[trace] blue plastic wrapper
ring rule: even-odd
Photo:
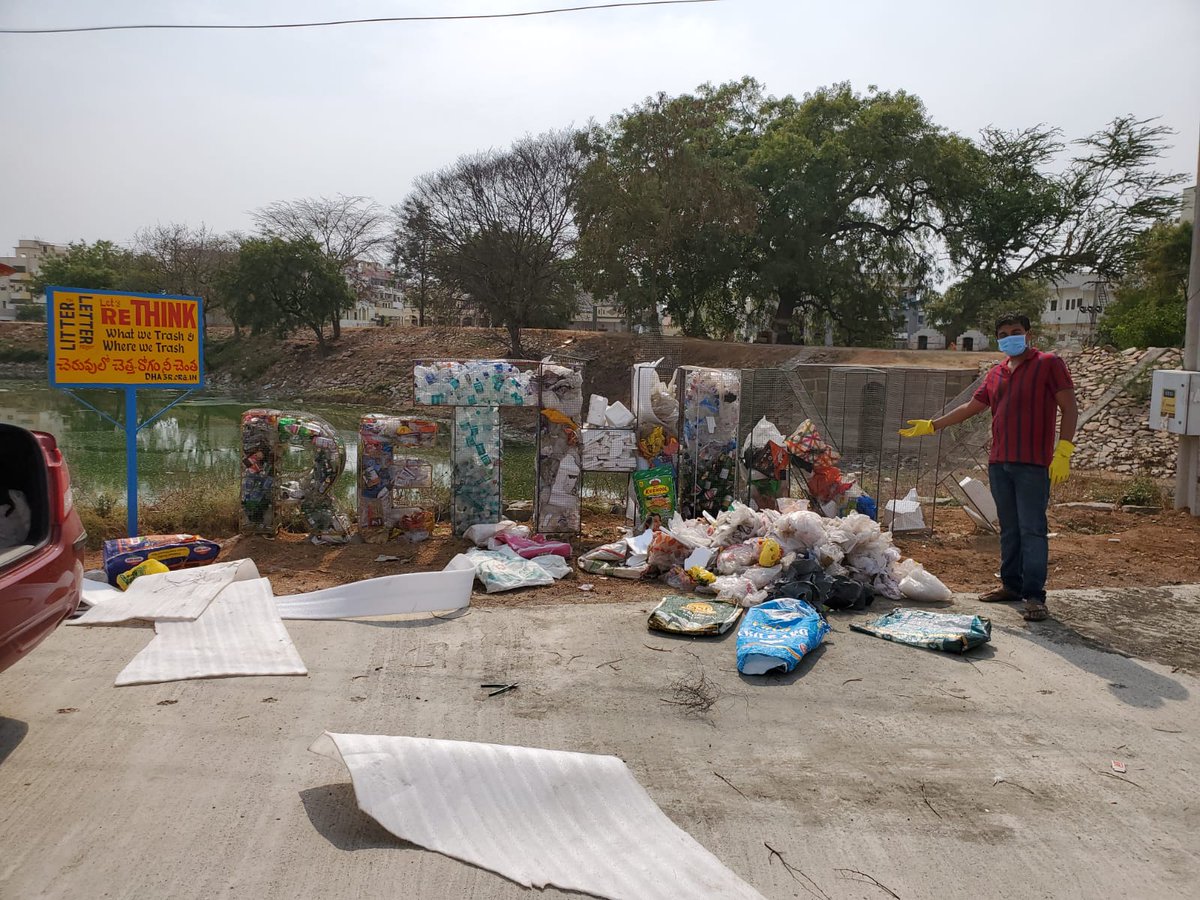
[[[991,623],[988,618],[974,615],[942,613],[908,608],[898,608],[875,620],[862,624],[851,624],[850,629],[888,640],[928,649],[962,653],[990,640]]]
[[[821,643],[830,630],[826,621],[809,603],[797,599],[779,598],[749,609],[738,632],[736,652],[738,672],[749,675],[792,671],[803,657]]]

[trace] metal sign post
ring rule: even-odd
[[[124,431],[127,487],[127,528],[130,538],[138,534],[137,434],[186,397],[204,386],[203,349],[203,303],[199,297],[48,287],[46,291],[50,386],[59,389]],[[124,392],[124,422],[118,421],[75,393],[74,389],[118,389]],[[184,392],[144,421],[138,422],[137,393],[139,389],[175,389]]]

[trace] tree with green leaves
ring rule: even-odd
[[[48,257],[41,262],[38,275],[32,280],[33,292],[40,293],[51,285],[83,289],[158,292],[163,290],[162,280],[149,261],[143,255],[129,251],[108,240],[99,240],[90,244],[84,241],[69,243],[67,253]]]
[[[579,187],[580,270],[585,286],[594,294],[622,307],[629,322],[657,324],[663,311],[688,335],[724,335],[744,320],[749,270],[747,262],[757,217],[757,196],[744,177],[742,163],[760,123],[761,87],[752,78],[716,87],[704,84],[694,93],[671,97],[661,93],[613,118],[606,126],[593,126],[579,138],[588,156]]]
[[[333,197],[319,197],[276,202],[255,211],[252,216],[261,234],[291,240],[312,238],[345,276],[356,298],[363,295],[367,286],[358,280],[355,262],[374,260],[388,243],[387,218],[382,208],[368,197],[340,195]],[[334,339],[340,337],[340,313],[332,321]]]
[[[337,263],[328,256],[314,239],[308,237],[290,240],[275,237],[246,239],[241,245],[236,264],[222,283],[231,309],[238,320],[248,325],[256,332],[266,332],[282,336],[297,328],[311,329],[323,354],[326,349],[325,326],[354,304],[354,296]]]
[[[774,307],[773,321],[779,340],[803,336],[798,325],[815,313],[832,322],[841,339],[872,344],[889,338],[900,292],[927,286],[934,280],[938,236],[943,225],[942,207],[957,190],[972,149],[970,142],[936,125],[919,99],[902,91],[857,93],[846,83],[814,91],[800,100],[788,97],[770,104],[769,123],[748,162],[749,177],[762,196],[758,233],[758,276],[761,288]]]
[[[425,327],[427,310],[439,296],[434,269],[434,251],[432,227],[428,205],[414,197],[410,198],[392,208],[393,234],[391,255],[393,268],[399,276],[406,298],[411,300],[418,312],[418,326]]]
[[[1114,302],[1106,309],[1100,324],[1100,338],[1121,348],[1138,347],[1178,347],[1183,345],[1186,327],[1187,287],[1193,224],[1185,222],[1171,223],[1161,222],[1146,230],[1135,241],[1132,263],[1125,278],[1117,284]]]
[[[558,327],[567,323],[575,309],[578,293],[574,269],[575,230],[574,211],[580,157],[573,134],[564,130],[518,140],[509,150],[466,155],[447,168],[418,179],[405,207],[424,210],[422,228],[430,243],[432,275],[448,290],[460,294],[508,331],[512,356],[524,357],[520,330],[529,327]]]
[[[1091,136],[1064,145],[1060,130],[1043,126],[1012,132],[988,128],[970,158],[956,189],[942,204],[946,222],[942,232],[952,265],[962,277],[955,304],[930,311],[953,330],[979,324],[988,310],[1009,306],[1021,298],[1032,284],[1047,283],[1072,272],[1089,271],[1106,281],[1119,281],[1135,263],[1138,234],[1172,213],[1179,203],[1174,187],[1182,178],[1158,169],[1171,131],[1153,122],[1124,115]]]

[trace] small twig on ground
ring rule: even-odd
[[[1112,772],[1100,771],[1099,774],[1104,775],[1140,788],[1140,789],[1144,789],[1144,787],[1138,783]]]
[[[421,664],[399,663],[399,665],[416,668],[434,667],[435,663]]]
[[[615,669],[614,664],[624,660],[624,658],[618,658],[613,660],[601,663],[594,668],[598,669],[605,666],[614,667],[614,670],[619,671]]]
[[[988,658],[981,658],[981,661],[990,661],[1005,665],[1018,671],[1024,674],[1024,670],[1014,664],[1008,662],[994,657]]]
[[[996,777],[993,782],[993,786],[995,786],[1002,783],[1011,785],[1020,789],[1026,792],[1032,796],[1036,796],[1036,793],[1032,790],[1020,784],[1007,779],[1003,777]]]
[[[800,869],[789,864],[780,852],[764,841],[764,847],[768,848],[769,854],[768,859],[770,864],[777,857],[790,876],[812,894],[827,900],[831,900],[828,894],[810,877]],[[798,872],[812,887],[809,887],[796,876]]]
[[[577,658],[581,658],[584,656],[581,654],[577,655],[574,655],[569,658],[565,664],[565,665],[569,666],[572,661]]]
[[[848,880],[852,880],[872,884],[877,887],[886,892],[897,900],[901,900],[900,895],[868,874],[852,869],[838,869],[836,871]],[[855,878],[851,878],[852,875],[860,877]]]
[[[716,703],[722,693],[719,685],[707,678],[706,674],[701,670],[698,675],[691,678],[682,678],[672,683],[672,699],[660,698],[661,702],[682,707],[692,714],[706,714]]]
[[[932,811],[937,818],[942,819],[942,815],[935,809],[927,796],[924,781],[920,785],[920,789],[923,799],[924,804]]]
[[[963,695],[955,694],[940,687],[935,687],[938,691],[943,693],[956,699],[963,700],[971,700],[972,698]]]
[[[719,773],[714,771],[713,774],[729,786],[746,799],[749,799],[739,788]]]
[[[963,657],[964,661],[970,665],[982,678],[983,675],[982,670],[978,667],[974,661],[969,658]]]
[[[1151,729],[1162,733],[1173,734],[1180,734],[1184,732],[1179,729],[1166,729],[1154,727]]]
[[[855,682],[862,682],[864,679],[860,677],[856,678],[852,678],[845,680],[841,685],[844,686],[850,683]]]
[[[665,652],[670,653],[674,651],[668,648],[664,648],[654,647],[649,645],[643,644],[643,646],[650,650],[657,652]]]

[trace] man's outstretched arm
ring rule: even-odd
[[[971,399],[942,416],[931,420],[908,420],[909,428],[900,430],[900,434],[905,437],[918,437],[930,435],[937,431],[961,423],[990,407],[978,399]]]

